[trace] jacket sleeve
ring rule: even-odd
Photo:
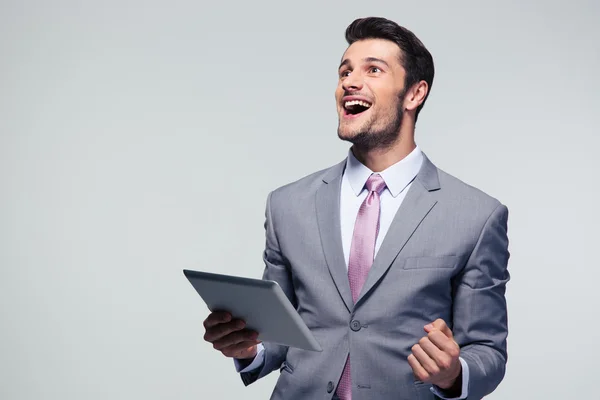
[[[456,278],[454,286],[453,319],[453,336],[461,348],[461,356],[469,366],[469,378],[468,399],[480,399],[495,390],[504,377],[507,358],[507,345],[506,341],[508,333],[507,319],[507,308],[505,296],[506,285],[510,278],[507,266],[509,258],[507,229],[508,217],[508,210],[503,204],[499,204],[489,216],[482,229],[476,244],[462,271]]]
[[[297,303],[293,287],[291,272],[291,268],[286,258],[282,255],[276,233],[272,210],[272,201],[273,191],[268,195],[265,216],[265,220],[266,244],[263,256],[265,267],[263,274],[263,279],[276,281],[292,304],[296,309]],[[276,369],[280,369],[286,357],[287,353],[288,347],[271,343],[265,342],[264,347],[265,356],[263,366],[254,370],[240,374],[243,382],[246,386],[267,375]]]

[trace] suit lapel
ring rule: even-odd
[[[317,218],[322,246],[329,271],[340,295],[350,313],[354,306],[351,293],[343,251],[341,236],[340,213],[340,194],[343,169],[345,165],[345,161],[330,169],[323,179],[323,183],[317,191],[316,196],[316,204]]]
[[[424,154],[424,160],[421,168],[396,214],[378,252],[356,304],[360,302],[384,275],[417,228],[437,202],[431,192],[440,188],[437,169]]]

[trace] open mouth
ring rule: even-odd
[[[371,103],[363,100],[352,100],[344,102],[344,108],[346,116],[357,116],[361,114],[367,110],[371,107]]]

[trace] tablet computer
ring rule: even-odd
[[[274,281],[248,278],[197,271],[183,270],[184,274],[211,311],[228,311],[233,317],[246,321],[246,328],[259,332],[258,340],[314,351],[322,351],[320,346],[296,310],[290,302],[279,285]]]

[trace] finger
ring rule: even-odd
[[[439,373],[439,369],[435,361],[423,350],[419,344],[415,344],[412,349],[412,352],[421,365],[427,372],[430,376],[434,376]]]
[[[258,335],[256,332],[248,330],[241,330],[229,334],[213,342],[213,347],[218,350],[221,350],[230,346],[239,344],[245,341],[252,341],[257,339]]]
[[[425,352],[435,363],[439,372],[442,372],[450,369],[458,359],[458,351],[454,349],[447,351],[442,350],[438,345],[431,341],[428,336],[420,340],[419,344]],[[437,330],[431,333],[436,333],[444,340],[446,344],[454,345],[454,343],[441,332]]]
[[[245,341],[225,348],[220,351],[226,356],[229,357],[244,359],[245,358],[249,358],[249,354],[251,354],[254,347],[261,342],[257,340],[250,341]],[[252,355],[255,356],[256,354]]]
[[[413,373],[417,379],[421,381],[426,382],[428,381],[430,377],[426,370],[423,367],[419,362],[414,355],[415,354],[410,354],[408,357],[408,361],[413,371]]]
[[[432,343],[443,352],[447,354],[453,358],[457,358],[460,354],[460,348],[454,340],[449,338],[444,334],[441,331],[435,330],[431,332],[427,336]]]
[[[436,319],[436,320],[427,326],[432,326],[432,329],[425,329],[428,333],[435,329],[439,330],[445,334],[449,338],[453,339],[453,335],[451,330],[443,319]]]
[[[245,324],[244,321],[238,320],[234,320],[227,323],[221,323],[212,327],[207,329],[203,339],[212,343],[232,333],[233,332],[241,330],[245,328]]]
[[[203,324],[206,329],[207,329],[219,324],[229,322],[231,321],[232,317],[230,313],[223,311],[215,311],[217,312],[212,312],[205,320]]]
[[[434,361],[437,366],[440,366],[440,361],[445,361],[446,358],[443,351],[439,348],[426,336],[419,340],[419,344],[422,350]],[[441,332],[437,331],[440,334],[445,337]]]

